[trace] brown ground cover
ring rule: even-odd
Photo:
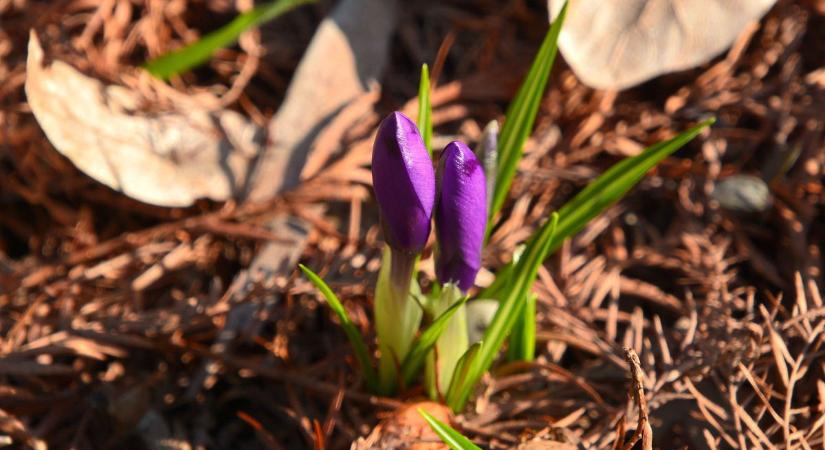
[[[374,397],[363,391],[347,342],[325,304],[295,270],[238,278],[265,241],[278,240],[263,224],[275,217],[298,217],[311,225],[301,261],[320,272],[341,296],[360,329],[369,332],[371,287],[379,264],[381,238],[369,184],[370,135],[382,115],[396,108],[413,108],[420,61],[433,62],[436,144],[458,136],[474,144],[485,122],[501,117],[548,25],[543,4],[523,1],[408,2],[401,14],[389,64],[372,114],[352,114],[321,133],[317,172],[294,189],[266,203],[201,202],[190,208],[159,208],[131,200],[88,178],[54,150],[32,115],[23,89],[29,29],[37,30],[48,53],[97,78],[141,90],[135,67],[148,57],[178,46],[182,38],[213,29],[237,14],[233,2],[221,0],[156,0],[60,1],[0,0],[0,439],[21,448],[347,448],[401,403],[423,396],[415,390],[400,400]],[[537,279],[539,356],[533,364],[498,365],[455,425],[488,448],[512,448],[536,434],[558,437],[582,448],[622,448],[637,428],[640,384],[655,448],[825,448],[824,304],[821,297],[825,155],[825,2],[781,1],[726,54],[696,70],[665,76],[619,94],[585,88],[559,58],[505,210],[485,255],[485,268],[496,269],[546,216],[611,164],[710,115],[718,117],[714,128],[662,163],[627,198],[594,221],[547,262]],[[281,102],[292,73],[317,24],[332,7],[328,1],[294,11],[261,29],[247,45],[221,51],[209,64],[171,83],[184,94],[213,93],[263,127]],[[773,202],[765,212],[743,213],[721,209],[711,195],[716,182],[739,172],[768,179]],[[262,54],[252,77],[238,77],[250,59],[250,47]],[[624,347],[635,351],[641,363],[633,378]]]

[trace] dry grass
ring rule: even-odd
[[[298,216],[312,225],[303,261],[330,281],[363,331],[369,330],[370,289],[379,261],[380,237],[369,187],[370,134],[382,113],[401,106],[413,111],[419,60],[434,61],[434,118],[439,142],[456,135],[474,143],[485,121],[499,117],[547,25],[538,4],[454,1],[409,6],[403,14],[380,95],[373,91],[341,114],[319,137],[303,185],[265,204],[200,204],[188,209],[162,209],[132,202],[86,178],[53,150],[29,112],[23,92],[26,40],[30,27],[42,33],[47,51],[100,78],[141,89],[134,66],[233,15],[232,2],[127,0],[43,2],[0,0],[0,252],[0,440],[8,436],[21,448],[346,448],[400,402],[363,393],[344,337],[310,286],[295,274],[249,274],[243,283],[232,283],[264,241],[276,239],[262,224],[272,217]],[[580,84],[562,62],[557,65],[509,202],[485,256],[486,268],[497,268],[544,217],[615,160],[671,135],[711,112],[720,119],[714,129],[662,164],[630,196],[565,245],[542,270],[535,289],[539,296],[539,357],[536,362],[500,366],[479,391],[473,406],[456,421],[468,435],[491,448],[510,448],[537,433],[567,440],[584,449],[630,448],[638,437],[645,448],[715,448],[825,449],[825,380],[822,250],[825,90],[825,3],[782,1],[723,57],[700,69],[664,77],[623,93],[594,91]],[[263,125],[277,106],[305,44],[329,3],[292,13],[172,86],[185,94],[208,93]],[[720,209],[709,196],[716,180],[740,171],[767,177],[775,200],[765,213],[742,215]],[[775,169],[798,154],[785,174]],[[161,105],[165,95],[152,90]]]

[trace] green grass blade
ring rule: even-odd
[[[531,292],[526,299],[508,341],[509,343],[507,357],[508,361],[533,361],[535,354],[536,316],[536,310],[537,296]]]
[[[483,341],[479,341],[470,346],[458,362],[454,371],[447,393],[446,404],[453,409],[456,410],[459,408],[452,406],[458,404],[460,400],[460,385],[467,376],[469,370],[478,354],[478,352],[483,344]]]
[[[556,19],[551,25],[524,81],[513,100],[508,108],[498,143],[499,152],[498,157],[498,170],[492,205],[489,211],[489,218],[492,220],[502,207],[517,169],[518,163],[522,156],[524,143],[530,134],[548,81],[550,72],[557,53],[557,44],[560,31],[566,15],[567,3],[565,3]],[[490,230],[491,224],[488,228],[488,235]]]
[[[430,96],[431,89],[427,64],[423,64],[421,68],[420,82],[418,94],[418,119],[417,123],[426,147],[431,157],[433,152],[431,142],[433,132],[432,127],[432,110]]]
[[[467,296],[456,302],[435,319],[432,323],[414,342],[409,352],[402,363],[401,368],[401,372],[405,387],[409,385],[420,371],[427,355],[430,351],[446,328],[451,318],[467,301]]]
[[[323,294],[334,313],[337,315],[345,333],[353,348],[355,356],[359,363],[368,386],[371,390],[376,391],[378,387],[378,380],[370,358],[369,353],[365,344],[363,338],[350,319],[343,305],[328,285],[316,274],[313,271],[302,264],[298,264],[304,274],[321,293]]]
[[[419,407],[418,411],[432,429],[440,438],[444,443],[454,450],[482,450],[474,444],[470,440],[448,425],[440,421]]]
[[[243,32],[262,23],[276,18],[282,14],[300,5],[314,1],[315,0],[278,0],[259,6],[239,15],[228,24],[204,36],[197,41],[180,49],[165,54],[151,60],[144,64],[144,68],[155,77],[166,80],[172,76],[185,72],[209,59],[218,49],[234,44]]]
[[[711,118],[704,121],[673,138],[650,146],[639,155],[622,160],[610,168],[568,202],[558,211],[560,218],[557,232],[548,248],[548,255],[557,250],[565,240],[584,228],[587,223],[615,203],[643,178],[646,173],[658,163],[696,137],[703,130],[714,123],[715,119]],[[501,269],[498,273],[495,282],[481,293],[480,298],[500,298],[509,284],[509,280],[513,275],[513,264],[511,263]],[[539,229],[528,242],[535,240],[540,231]]]

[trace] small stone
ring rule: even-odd
[[[712,193],[712,198],[718,202],[722,208],[729,210],[743,212],[760,212],[769,208],[772,203],[772,198],[769,187],[761,178],[749,175],[733,175],[717,183]]]

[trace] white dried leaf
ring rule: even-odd
[[[31,32],[27,65],[26,92],[29,104],[38,122],[53,146],[85,173],[96,180],[139,201],[161,206],[176,207],[190,206],[198,197],[221,201],[239,195],[247,179],[251,161],[260,150],[262,131],[239,114],[226,110],[212,111],[192,104],[178,105],[174,111],[154,112],[138,111],[141,99],[136,93],[119,86],[105,86],[99,81],[86,76],[61,60],[44,66],[44,54],[36,34]]]
[[[290,188],[299,182],[299,175],[310,151],[311,144],[321,129],[347,104],[367,91],[368,83],[380,77],[387,59],[390,39],[395,28],[397,0],[342,0],[328,17],[324,19],[313,37],[294,74],[283,103],[269,125],[268,135],[272,137],[251,180],[250,199],[259,201],[269,199],[282,190]]]
[[[380,77],[387,60],[390,39],[395,28],[395,19],[398,7],[397,0],[341,0],[317,29],[292,78],[283,103],[269,124],[268,133],[271,138],[257,165],[250,181],[249,199],[259,201],[266,200],[297,184],[314,141],[318,135],[344,107],[364,93],[369,82]],[[302,220],[291,218],[286,220],[275,219],[265,224],[269,229],[288,238],[288,243],[275,241],[267,242],[249,267],[249,274],[261,273],[284,276],[294,269],[296,262],[308,240],[310,225]],[[249,285],[244,272],[232,284],[237,287]],[[322,213],[323,206],[317,205],[303,212],[312,216]]]
[[[707,62],[728,48],[749,23],[760,20],[776,0],[569,0],[568,13],[559,38],[559,49],[580,80],[591,87],[609,89],[621,89],[631,87],[662,74],[692,68]],[[563,4],[563,0],[547,0],[552,19],[556,17]]]

